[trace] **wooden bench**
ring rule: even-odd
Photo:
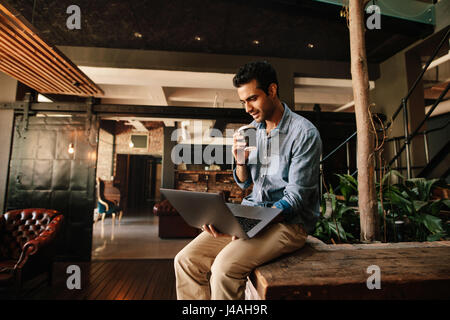
[[[249,277],[246,290],[246,299],[372,299],[450,299],[450,241],[427,242],[362,244],[354,245],[347,244],[327,245],[315,238],[309,236],[305,247],[292,254],[280,258],[270,263],[258,267]],[[380,289],[369,289],[367,282],[374,283],[373,278],[367,279],[373,275],[374,270],[368,270],[368,266],[378,266],[380,271]]]

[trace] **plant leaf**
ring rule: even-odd
[[[399,171],[395,170],[390,170],[390,171],[386,173],[384,177],[382,179],[381,184],[384,185],[385,185],[389,178],[394,177],[392,176],[397,176],[401,178],[401,179],[405,179],[405,178]]]
[[[427,237],[427,241],[436,241],[440,240],[440,239],[445,237],[447,235],[444,233],[435,233],[437,234],[428,235]]]
[[[420,212],[422,208],[426,207],[428,204],[428,202],[424,201],[414,200],[413,202],[414,208],[416,212]]]
[[[418,200],[427,201],[430,199],[431,191],[433,187],[439,180],[440,179],[432,179],[428,180],[424,178],[413,178],[412,179],[408,179],[405,183],[407,187],[411,188],[417,195],[418,196]]]
[[[432,215],[427,214],[423,214],[422,217],[422,222],[425,226],[432,234],[441,233],[443,232],[442,223],[441,219]]]
[[[441,210],[441,207],[444,202],[443,200],[435,200],[431,202],[430,209],[430,213],[435,216],[439,214]]]
[[[443,198],[442,203],[448,207],[446,208],[450,208],[450,200],[448,199],[444,199]]]

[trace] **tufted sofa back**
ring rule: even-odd
[[[175,216],[180,215],[167,199],[164,200],[154,205],[153,209],[153,213],[158,216]]]
[[[7,212],[0,217],[0,260],[7,259],[17,259],[20,255],[24,246],[27,242],[36,238],[39,234],[52,228],[54,228],[51,223],[54,218],[59,215],[58,211],[46,209],[23,209],[21,210],[15,210]]]

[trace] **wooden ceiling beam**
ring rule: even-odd
[[[0,41],[3,45],[3,49],[9,52],[10,56],[15,58],[25,65],[35,70],[33,67],[38,68],[39,72],[44,71],[46,72],[41,74],[46,78],[52,76],[50,81],[54,82],[54,85],[60,87],[59,90],[63,90],[60,88],[64,86],[64,90],[71,91],[73,90],[73,86],[69,79],[65,78],[61,70],[54,69],[50,60],[45,61],[41,58],[41,54],[38,48],[33,47],[27,43],[28,42],[19,35],[15,35],[13,30],[8,30],[5,26],[1,24],[2,20],[0,15],[0,34],[1,36]],[[83,93],[84,92],[76,88],[79,93]],[[30,59],[31,56],[35,59]]]
[[[52,60],[47,54],[46,61],[42,59],[43,57],[40,46],[33,46],[32,39],[27,38],[22,34],[15,31],[13,26],[9,23],[7,19],[0,15],[0,28],[5,39],[11,45],[15,47],[15,55],[24,55],[29,59],[25,63],[25,65],[28,65],[35,61],[40,64],[42,68],[49,72],[49,68],[57,69],[53,73],[59,75],[60,81],[65,82],[69,85],[64,89],[70,92],[74,90],[80,94],[83,94],[84,92],[73,85],[73,81],[68,80],[63,78],[64,70],[58,67],[53,61],[57,61],[54,56]]]
[[[33,77],[39,78],[48,85],[47,88],[53,88],[49,90],[66,91],[71,91],[71,89],[67,87],[63,88],[64,86],[60,79],[56,79],[53,77],[49,78],[49,74],[51,74],[45,66],[45,64],[41,65],[34,61],[29,59],[26,55],[21,52],[21,49],[14,45],[12,39],[8,39],[8,35],[5,35],[0,24],[0,49],[3,54],[4,59],[8,59],[12,63],[16,63],[23,67],[27,67],[23,70],[26,72],[34,75]],[[43,71],[48,71],[45,73],[41,72]],[[82,93],[81,89],[78,93]]]
[[[16,14],[12,14],[12,8],[8,9],[4,8],[3,12],[0,10],[0,13],[3,17],[3,23],[8,26],[15,31],[15,36],[21,35],[23,38],[28,40],[31,44],[35,46],[35,49],[40,49],[51,59],[59,63],[58,56],[57,54],[52,54],[53,49],[50,47],[43,41],[39,38],[34,30],[30,30],[34,27],[28,25],[20,20],[20,16]],[[83,79],[79,78],[76,80],[83,81]],[[0,9],[3,9],[1,4],[0,4]],[[77,73],[72,74],[77,77]]]
[[[17,79],[30,87],[43,93],[52,94],[59,94],[83,96],[101,96],[105,93],[75,65],[65,56],[55,48],[51,47],[40,38],[34,28],[13,9],[4,4],[0,4],[0,69],[6,73],[13,76]]]
[[[25,83],[29,83],[33,84],[37,89],[38,86],[42,90],[52,90],[52,89],[42,82],[37,82],[34,77],[30,77],[28,73],[19,65],[15,62],[11,61],[7,58],[6,59],[2,53],[0,53],[0,65],[2,66],[2,70],[17,79],[20,77],[20,81]]]

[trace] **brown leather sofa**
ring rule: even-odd
[[[54,210],[44,209],[21,209],[7,212],[0,216],[0,289],[12,287],[18,290],[21,288],[23,281],[30,279],[45,271],[49,272],[49,281],[51,274],[52,263],[56,253],[58,232],[61,228],[63,220],[63,215]]]
[[[158,236],[161,238],[194,238],[202,231],[198,229],[189,226],[170,203],[167,199],[154,205],[153,209],[153,213],[159,217],[159,221]]]

